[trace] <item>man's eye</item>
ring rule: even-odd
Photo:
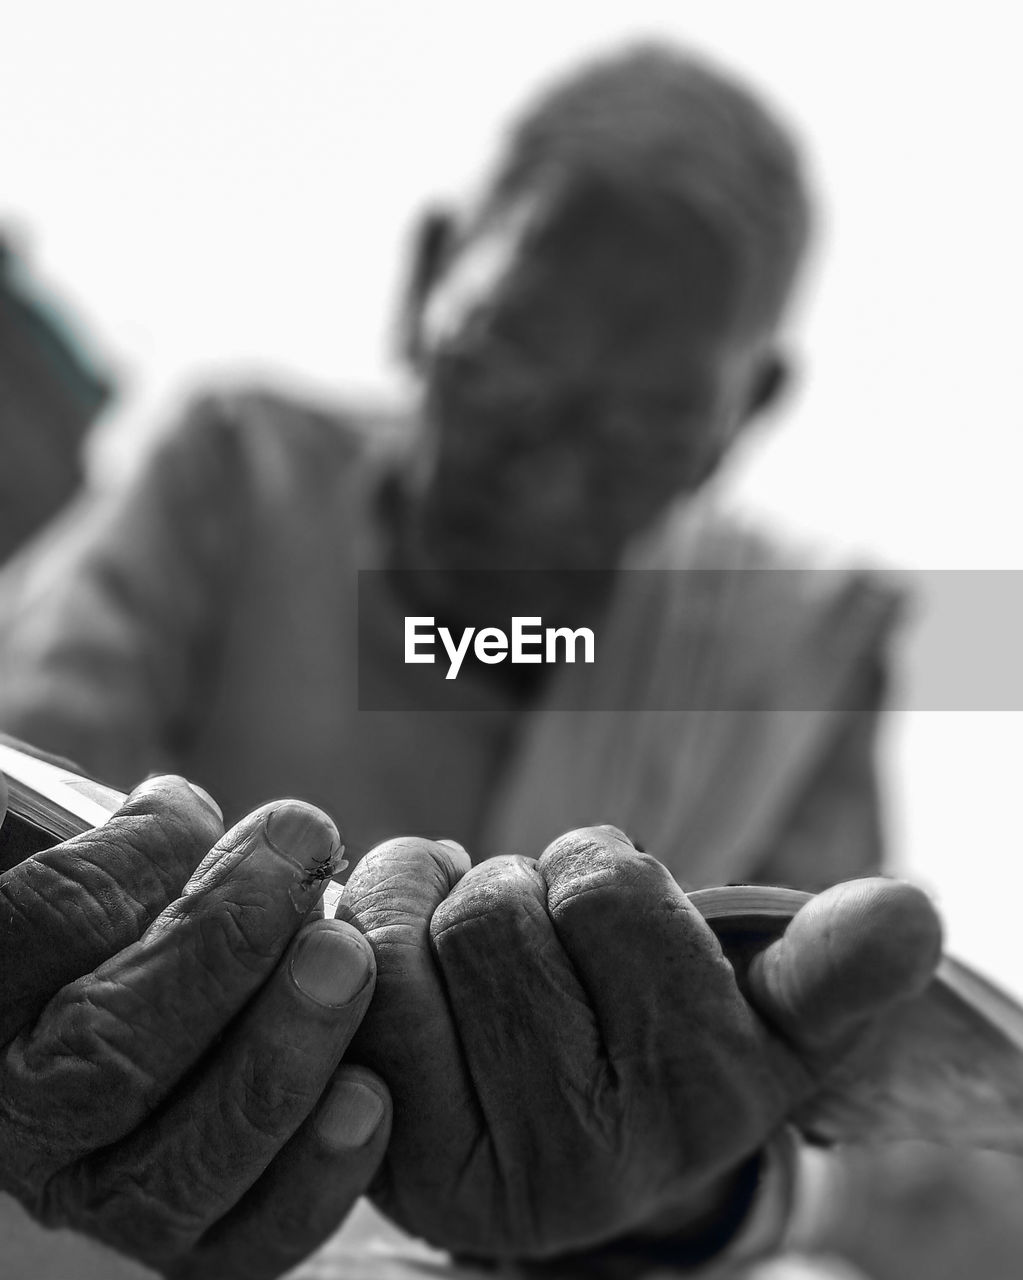
[[[479,408],[490,410],[509,421],[522,421],[525,428],[529,423],[548,417],[552,407],[550,398],[542,387],[534,380],[522,379],[492,370],[488,375],[480,373],[467,389]]]
[[[641,439],[670,453],[689,448],[689,439],[695,426],[704,420],[706,414],[694,401],[680,400],[636,399],[606,405],[600,416],[608,435],[634,440]]]

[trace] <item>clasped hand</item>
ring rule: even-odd
[[[385,1085],[369,1071],[338,1064],[373,992],[372,949],[351,925],[309,917],[340,844],[335,826],[317,809],[293,800],[263,807],[225,834],[218,815],[181,779],[162,778],[143,785],[105,826],[23,861],[0,876],[0,1184],[45,1224],[74,1227],[174,1277],[274,1277],[314,1248],[340,1222],[375,1170],[387,1140],[391,1106]]]
[[[803,1104],[876,1013],[923,987],[937,960],[941,936],[933,910],[922,893],[885,879],[850,882],[812,900],[740,982],[708,925],[659,861],[638,851],[613,827],[574,831],[552,844],[538,860],[501,856],[473,867],[458,846],[413,839],[393,841],[369,853],[349,880],[346,908],[370,938],[377,956],[377,995],[353,1043],[353,1054],[387,1079],[395,1102],[392,1140],[373,1191],[379,1206],[405,1228],[459,1254],[491,1258],[552,1259],[621,1241],[675,1243],[684,1258],[741,1215],[764,1143]]]
[[[180,1280],[274,1277],[311,1250],[338,1225],[363,1189],[404,1228],[458,1254],[525,1260],[558,1259],[620,1241],[677,1243],[681,1258],[739,1219],[764,1142],[805,1103],[875,1015],[928,981],[941,941],[928,901],[910,887],[883,880],[853,882],[815,898],[752,967],[738,977],[712,932],[664,867],[611,828],[589,828],[561,837],[536,860],[502,856],[472,867],[465,851],[448,843],[406,838],[377,847],[353,871],[344,904],[350,923],[311,918],[323,873],[339,850],[336,828],[319,810],[292,800],[263,807],[224,834],[218,817],[180,778],[146,783],[105,827],[30,858],[0,876],[0,1183],[45,1223],[76,1227]]]

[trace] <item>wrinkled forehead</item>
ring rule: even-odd
[[[506,201],[469,226],[430,302],[424,319],[428,344],[454,344],[494,325],[505,337],[527,347],[585,343],[586,334],[613,344],[698,345],[705,340],[716,344],[730,335],[741,323],[740,291],[736,268],[719,235],[697,212],[678,205],[638,204],[595,184],[575,183],[570,190],[555,184]]]

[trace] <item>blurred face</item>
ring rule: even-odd
[[[652,521],[676,495],[697,489],[712,470],[743,419],[760,361],[755,344],[740,335],[732,268],[698,219],[643,220],[606,195],[580,194],[571,199],[522,201],[476,231],[457,251],[424,309],[421,332],[430,454],[427,482],[428,533],[453,567],[606,568],[614,564],[627,540]]]

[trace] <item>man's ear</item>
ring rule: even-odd
[[[777,403],[790,383],[791,377],[791,364],[780,352],[771,352],[765,358],[754,377],[743,420],[743,426]]]
[[[791,377],[791,365],[779,352],[773,351],[766,355],[754,374],[744,410],[740,418],[733,421],[729,433],[718,440],[708,454],[697,485],[705,484],[719,469],[735,443],[739,440],[756,417],[778,401],[788,385]]]
[[[421,217],[413,233],[405,284],[399,310],[397,339],[399,356],[414,368],[418,366],[422,355],[422,319],[426,301],[446,266],[454,240],[456,224],[455,216],[448,209],[436,207],[427,210]]]

